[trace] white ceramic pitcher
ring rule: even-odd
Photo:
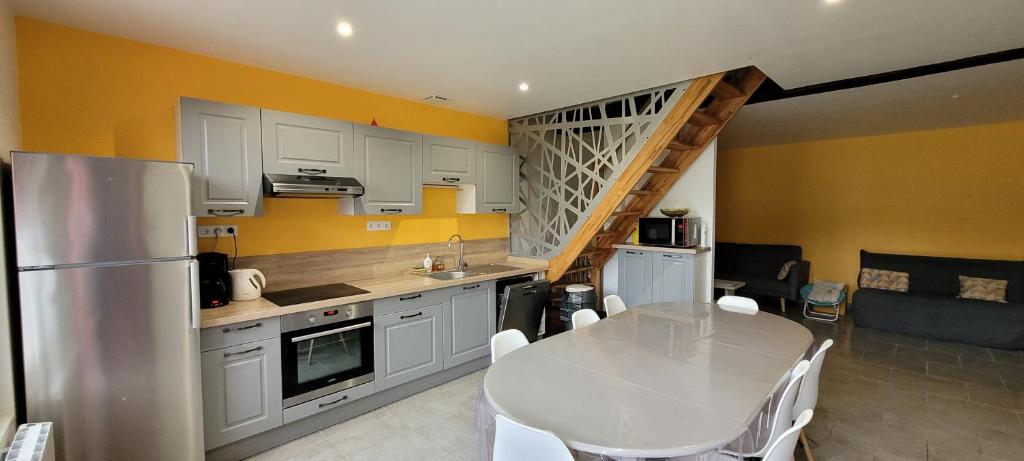
[[[261,296],[262,289],[266,287],[266,280],[261,271],[254,269],[235,269],[229,271],[232,282],[232,300],[237,301],[243,301],[256,299]]]

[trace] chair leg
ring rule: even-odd
[[[786,302],[785,298],[780,298],[780,301],[781,311],[784,315],[786,312]]]
[[[810,444],[803,430],[800,430],[800,440],[804,450],[807,461],[814,461],[814,457],[811,450]]]

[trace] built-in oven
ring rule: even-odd
[[[281,325],[282,359],[282,384],[284,407],[289,407],[374,380],[373,353],[373,303],[368,301],[359,303],[331,307],[283,316]]]

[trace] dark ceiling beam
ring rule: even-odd
[[[810,85],[786,90],[769,78],[759,88],[747,102],[748,105],[758,103],[862,87],[964,69],[1015,60],[1024,59],[1024,47],[980,55],[949,61],[857,77]]]

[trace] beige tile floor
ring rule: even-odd
[[[929,460],[1024,460],[1024,354],[1020,351],[999,351],[857,328],[848,317],[835,324],[803,320],[799,313],[790,313],[789,317],[808,326],[819,342],[832,337],[837,343],[825,360],[821,379],[819,404],[808,430],[817,460]],[[250,459],[255,461],[332,460],[473,460],[475,425],[475,405],[484,372],[478,372],[310,435]],[[800,449],[796,459],[803,460]]]

